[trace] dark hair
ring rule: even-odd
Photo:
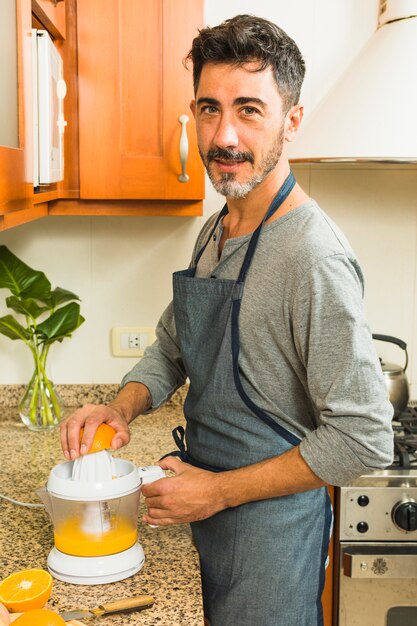
[[[280,94],[283,99],[285,113],[292,106],[298,103],[305,72],[305,64],[299,49],[293,40],[280,28],[275,24],[265,19],[249,15],[238,15],[214,27],[207,27],[200,30],[198,36],[193,40],[191,48],[185,60],[185,64],[191,60],[193,67],[193,73],[194,91],[196,92],[199,84],[202,69],[205,63],[229,63],[239,66],[249,62],[258,61],[259,65],[256,71],[262,71],[268,67],[271,67]]]

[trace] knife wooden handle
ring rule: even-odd
[[[132,610],[139,609],[145,607],[150,607],[154,602],[154,597],[147,595],[140,595],[122,599],[112,602],[101,605],[96,609],[93,609],[94,614],[100,614],[100,615],[119,612]]]

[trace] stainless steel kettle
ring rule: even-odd
[[[405,373],[408,363],[408,359],[407,346],[405,342],[397,338],[390,336],[378,334],[372,334],[373,339],[396,344],[405,351],[405,363],[404,368],[396,364],[384,362],[380,357],[381,365],[385,381],[389,394],[389,398],[394,408],[394,418],[399,416],[402,411],[406,408],[409,400],[409,387],[407,377]]]

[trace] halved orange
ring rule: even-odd
[[[33,609],[40,609],[47,603],[52,591],[52,578],[48,571],[41,569],[34,568],[20,571],[12,574],[4,579],[0,583],[0,602],[4,604],[8,610],[15,612],[24,612]]]
[[[22,626],[61,626],[65,625],[65,620],[56,613],[50,610],[46,609],[34,609],[36,610],[31,610],[18,617],[13,623],[13,625]]]
[[[116,432],[111,426],[105,423],[99,424],[99,426],[95,434],[92,445],[88,451],[88,453],[92,453],[101,451],[107,449],[111,447],[111,442]],[[84,432],[84,428],[81,428],[80,433],[80,443]]]

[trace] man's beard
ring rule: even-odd
[[[216,177],[210,167],[211,160],[220,159],[224,161],[232,160],[247,161],[253,165],[254,161],[253,153],[248,152],[236,152],[230,149],[224,149],[220,148],[209,150],[205,157],[200,150],[200,155],[206,168],[209,177],[216,191],[222,195],[231,199],[238,199],[245,198],[255,187],[261,183],[276,166],[282,153],[283,145],[284,126],[282,126],[274,144],[270,150],[263,159],[260,165],[260,173],[254,175],[247,181],[242,183],[235,180],[237,174],[233,173],[222,173],[220,179]]]

